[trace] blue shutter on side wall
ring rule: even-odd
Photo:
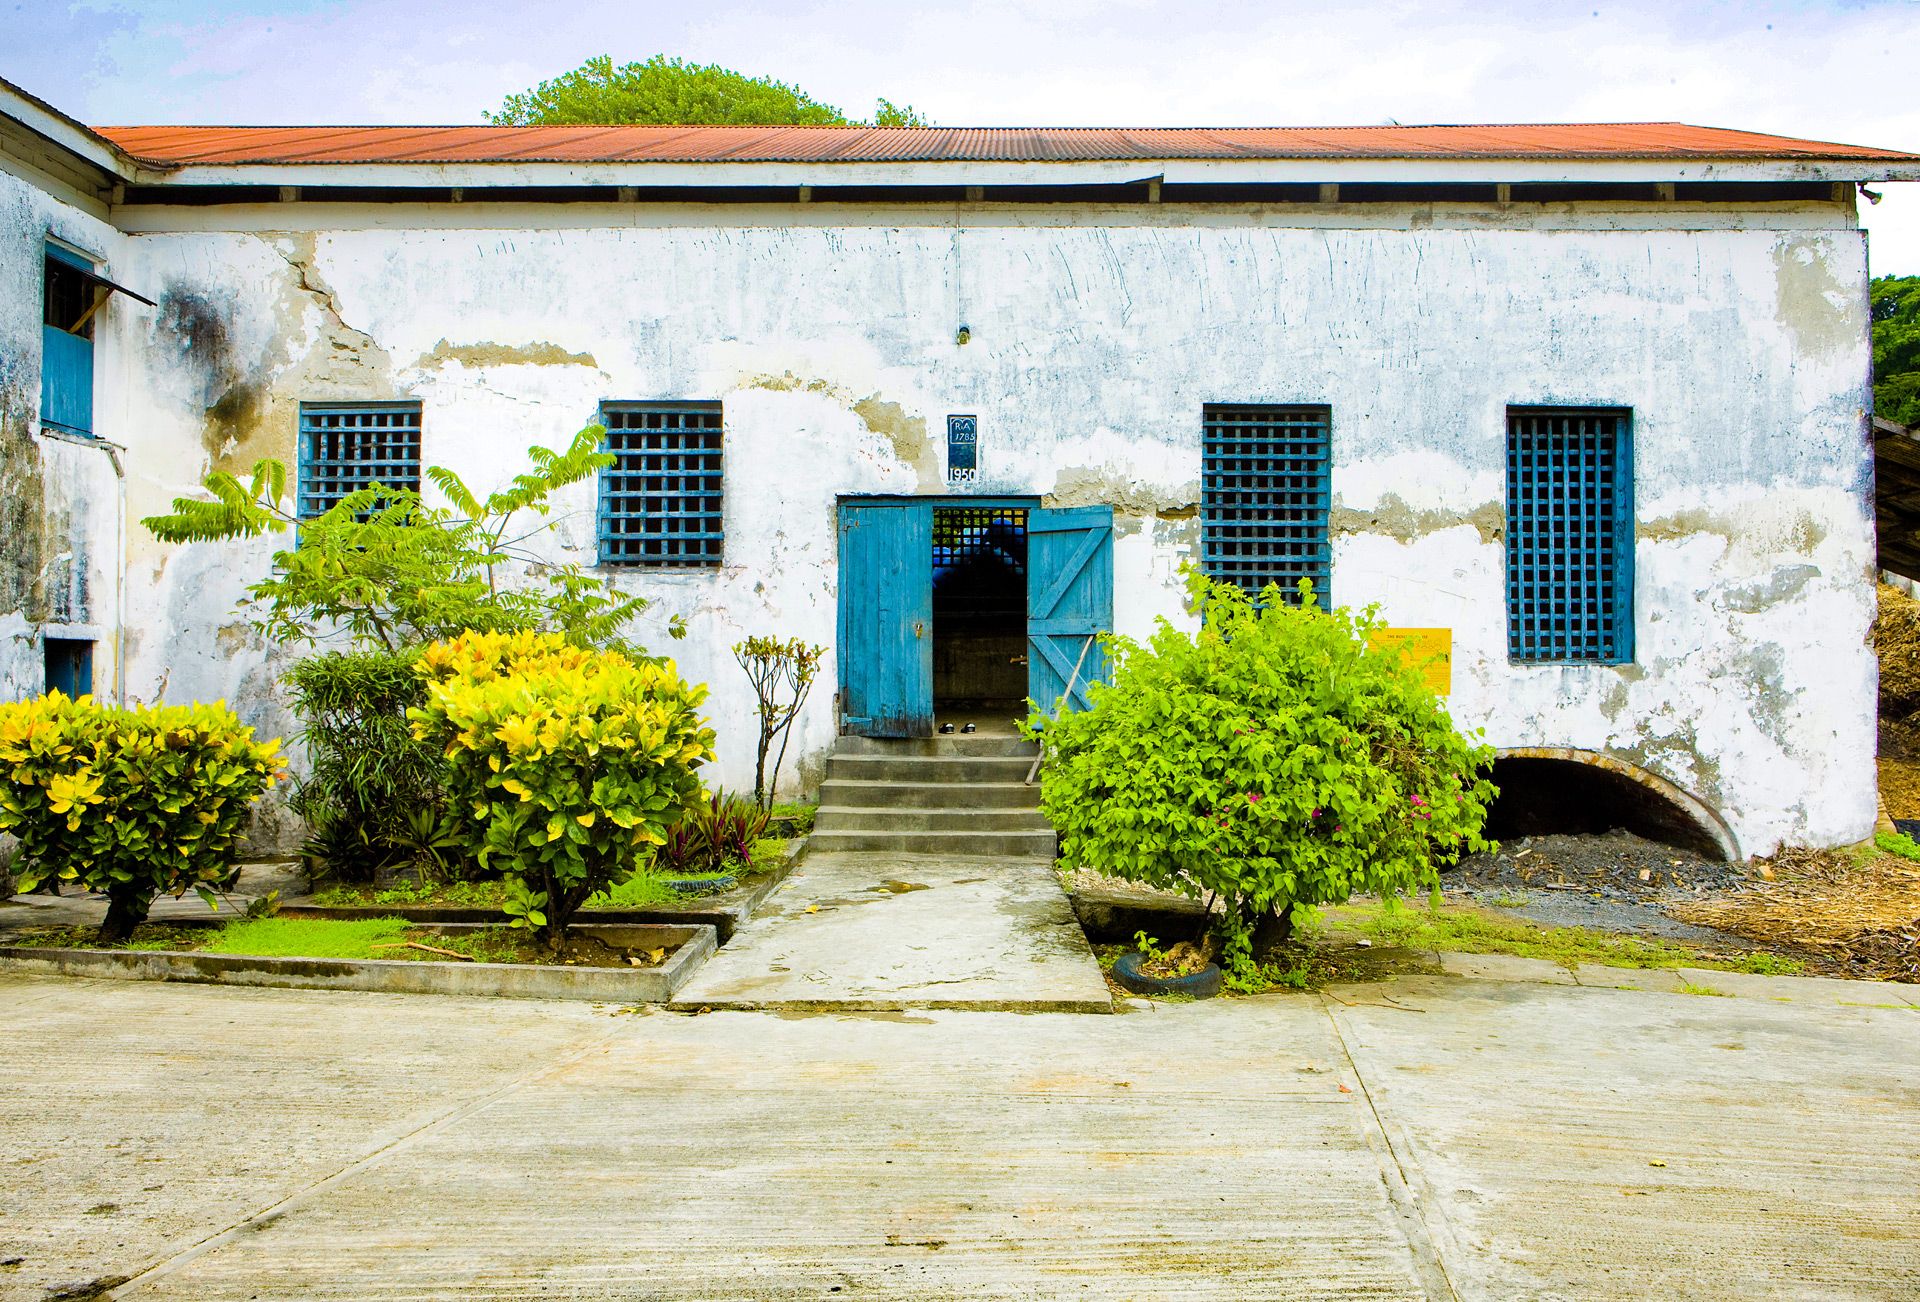
[[[91,435],[93,422],[93,341],[53,326],[43,326],[42,385],[41,423],[68,433]]]

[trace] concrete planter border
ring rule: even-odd
[[[144,951],[0,947],[0,967],[20,973],[251,986],[631,1003],[667,1002],[719,946],[713,925],[625,924],[618,931],[646,930],[658,943],[677,947],[661,966],[649,969],[573,967],[380,959],[333,959]],[[577,928],[590,934],[602,929],[589,924]],[[446,931],[473,930],[474,926],[452,925]]]

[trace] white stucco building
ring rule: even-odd
[[[835,649],[795,740],[802,788],[839,731],[923,730],[938,711],[1061,686],[1084,629],[1141,633],[1179,612],[1182,562],[1249,579],[1308,576],[1449,650],[1452,713],[1506,751],[1574,751],[1677,799],[1727,852],[1860,840],[1874,822],[1873,540],[1865,247],[1853,207],[1856,182],[1920,178],[1920,156],[1673,125],[1158,132],[615,128],[85,128],[9,87],[0,93],[0,688],[18,697],[89,670],[94,691],[144,700],[226,699],[268,733],[292,730],[275,684],[291,652],[264,644],[234,607],[278,543],[161,546],[137,524],[218,467],[281,458],[313,487],[375,455],[387,474],[440,463],[487,487],[596,419],[610,424],[622,466],[570,495],[555,546],[655,602],[639,635],[711,685],[724,783],[752,780],[751,700],[728,648],[748,633],[800,636]],[[669,647],[662,630],[676,614],[691,634]]]

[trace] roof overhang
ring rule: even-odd
[[[162,169],[141,165],[129,180],[142,185],[460,188],[623,186],[697,188],[835,186],[1104,186],[1158,179],[1168,184],[1407,183],[1482,183],[1853,182],[1920,180],[1920,162],[1878,162],[1867,160],[1637,160],[1304,158],[1300,159],[1184,159],[1104,161],[726,162],[373,162],[194,164]]]
[[[13,129],[0,139],[17,138],[24,133],[59,151],[75,162],[91,169],[102,179],[131,179],[135,171],[131,158],[116,145],[90,128],[10,83],[0,80],[0,121]]]

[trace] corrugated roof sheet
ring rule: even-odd
[[[1678,123],[1238,128],[1201,129],[582,126],[564,127],[291,127],[139,126],[96,129],[139,160],[163,166],[245,164],[566,162],[743,162],[1100,161],[1198,159],[1524,159],[1613,160],[1679,159],[1919,161],[1920,155]]]

